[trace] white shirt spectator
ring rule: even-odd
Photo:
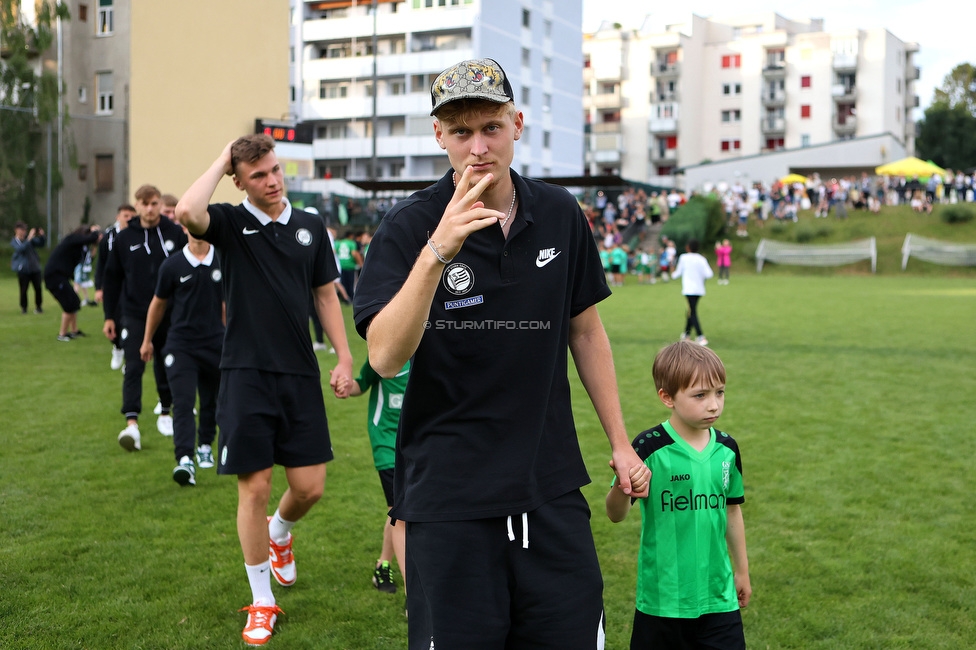
[[[679,257],[676,268],[672,274],[672,278],[682,278],[682,295],[705,296],[705,280],[713,277],[713,273],[706,259],[701,255],[697,253],[686,252]]]

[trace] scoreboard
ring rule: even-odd
[[[262,119],[259,118],[255,120],[255,133],[268,135],[277,142],[305,144],[312,144],[313,140],[313,129],[311,123],[294,123]]]

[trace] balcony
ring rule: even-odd
[[[614,122],[603,122],[590,125],[590,129],[589,132],[593,134],[606,134],[613,133],[620,134],[622,129],[620,121]]]
[[[917,66],[908,66],[906,70],[906,80],[909,81],[920,80],[920,68]]]
[[[918,95],[914,95],[910,104],[911,107],[916,108],[920,107],[920,99]]]
[[[593,135],[588,138],[586,156],[585,155],[586,163],[615,164],[620,162],[623,152],[623,146],[622,135],[616,133],[612,134]]]
[[[785,133],[786,129],[785,124],[785,118],[781,117],[767,117],[761,120],[761,129],[764,135],[768,135]]]
[[[659,91],[656,98],[658,102],[675,102],[679,101],[680,97],[679,93],[676,91],[667,92],[669,91]]]
[[[675,62],[670,63],[663,61],[657,61],[652,67],[652,74],[656,77],[676,77],[680,75],[681,63]]]
[[[855,101],[857,94],[856,86],[843,84],[836,84],[831,87],[831,94],[835,102],[844,103],[849,103]]]
[[[784,79],[786,75],[786,66],[784,61],[776,61],[774,62],[767,62],[766,66],[763,68],[762,75],[764,79]]]
[[[855,70],[857,66],[857,53],[835,53],[833,57],[833,69],[836,71],[844,71]]]
[[[618,89],[611,93],[604,93],[588,96],[584,96],[584,108],[609,109],[617,109],[625,107],[625,100]]]
[[[676,163],[678,158],[677,149],[651,149],[650,159],[654,165],[672,165]]]
[[[768,108],[779,108],[784,106],[786,101],[786,95],[784,91],[773,91],[765,90],[762,95],[762,101],[764,106]]]
[[[836,133],[841,134],[854,134],[856,131],[856,117],[852,115],[838,115],[833,117],[833,128]]]
[[[652,117],[649,120],[649,133],[660,134],[677,133],[678,129],[678,119],[675,117],[660,118]]]

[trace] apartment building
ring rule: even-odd
[[[294,179],[292,188],[312,192],[342,191],[336,180],[431,180],[439,177],[449,169],[448,159],[433,137],[429,86],[438,73],[459,60],[487,57],[498,60],[511,80],[519,109],[524,111],[527,127],[516,147],[513,167],[522,174],[540,177],[578,175],[582,170],[583,140],[580,120],[582,59],[582,0],[304,0],[292,0],[291,113],[299,121],[313,124],[313,179]]]
[[[795,21],[769,13],[720,19],[691,16],[685,21],[665,25],[649,17],[640,29],[623,29],[604,24],[598,32],[584,36],[584,115],[587,131],[585,165],[590,174],[615,173],[634,180],[670,185],[683,167],[811,147],[840,141],[889,134],[908,152],[914,151],[915,127],[912,110],[920,104],[912,83],[920,77],[913,58],[919,46],[903,42],[883,28],[826,32],[822,20]],[[885,162],[881,149],[877,164]]]
[[[87,209],[91,221],[105,225],[113,220],[119,204],[133,201],[132,192],[146,182],[178,196],[208,167],[229,140],[254,131],[256,119],[288,119],[289,0],[172,0],[149,2],[126,0],[70,0],[71,19],[61,23],[62,54],[61,65],[68,119],[64,132],[62,211],[65,232],[78,224]],[[239,202],[243,195],[227,180],[216,191],[214,200]]]

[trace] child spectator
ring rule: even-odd
[[[367,357],[358,377],[352,383],[349,393],[349,397],[360,396],[369,390],[369,405],[367,427],[372,448],[375,467],[379,475],[386,501],[387,511],[393,506],[393,492],[396,437],[402,405],[410,370],[410,360],[392,379],[382,379],[370,365]],[[391,576],[389,561],[395,557],[402,577],[404,575],[405,522],[393,522],[388,516],[384,528],[381,552],[373,572],[372,582],[377,589],[386,593],[396,593],[396,585]]]
[[[720,358],[712,351],[681,340],[660,350],[651,370],[659,399],[672,412],[668,420],[636,436],[633,446],[645,463],[629,472],[633,490],[650,485],[648,497],[640,499],[642,526],[638,567],[636,606],[630,648],[702,648],[745,649],[745,642],[740,609],[747,606],[752,595],[741,506],[744,501],[741,454],[734,439],[713,427],[724,408],[726,373]],[[606,513],[612,522],[621,522],[635,501],[620,488],[615,479],[606,499]]]
[[[725,285],[729,284],[729,277],[730,269],[732,248],[729,239],[725,239],[720,243],[716,243],[715,248],[719,280],[716,282],[721,285]]]

